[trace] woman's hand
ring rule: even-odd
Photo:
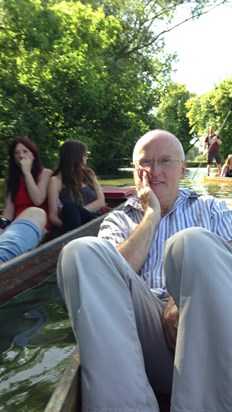
[[[40,174],[38,182],[35,181],[31,173],[31,170],[29,173],[30,167],[30,162],[25,159],[22,162],[22,167],[24,171],[24,176],[27,188],[28,193],[31,199],[31,200],[35,206],[40,206],[45,200],[47,196],[48,183],[52,174],[52,171],[48,169],[43,169],[43,170]]]
[[[172,297],[170,297],[163,313],[162,319],[162,323],[165,336],[168,345],[170,349],[173,353],[175,352],[176,342],[177,333],[179,320],[179,312],[177,307]]]
[[[32,159],[24,158],[20,160],[21,169],[23,174],[26,175],[27,175],[32,172],[31,171],[33,161]]]

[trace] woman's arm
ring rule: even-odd
[[[4,203],[4,207],[2,215],[3,216],[11,221],[13,220],[15,211],[15,206],[11,199],[10,195],[7,195],[5,198]]]
[[[30,197],[32,201],[35,206],[40,206],[45,200],[47,196],[48,183],[52,174],[52,171],[48,169],[43,169],[42,173],[40,174],[38,183],[36,184],[31,172],[31,163],[29,159],[22,159],[21,162],[21,169],[24,176],[28,192]]]
[[[90,212],[94,212],[98,211],[105,206],[105,198],[101,187],[96,178],[94,189],[96,193],[97,197],[94,201],[84,206],[84,208],[88,210]]]
[[[221,177],[226,177],[227,172],[228,168],[225,166],[223,166],[222,169],[221,173]]]
[[[59,227],[62,227],[62,222],[60,218],[59,217],[59,205],[58,200],[59,202],[59,196],[62,186],[61,179],[57,176],[52,176],[49,182],[48,189],[48,207],[49,211],[48,213],[49,219],[52,225]]]

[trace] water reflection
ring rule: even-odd
[[[185,178],[181,183],[181,187],[187,187],[191,188],[196,191],[200,195],[208,195],[206,194],[212,195],[218,198],[232,198],[232,184],[227,184],[226,180],[219,184],[217,183],[207,183],[203,180],[206,173],[206,168],[190,168],[186,170],[186,174]],[[217,171],[217,169],[212,169],[212,177]]]
[[[0,351],[1,355],[0,372],[0,411],[9,412],[17,410],[17,412],[36,412],[43,411],[59,379],[69,357],[75,345],[75,341],[71,329],[69,320],[56,284],[56,278],[54,276],[38,287],[31,290],[15,299],[0,310]]]
[[[31,290],[15,299],[11,303],[0,309],[0,352],[1,356],[0,369],[0,411],[9,412],[38,412],[43,411],[64,369],[67,359],[75,346],[75,342],[72,332],[69,319],[56,284],[55,276],[49,279],[38,287]],[[232,185],[223,184],[219,185],[214,184],[204,185],[203,180],[205,170],[188,169],[185,180],[181,182],[181,186],[191,188],[199,194],[211,194],[217,197],[227,197],[232,198]]]

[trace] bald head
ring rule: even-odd
[[[135,145],[133,152],[133,160],[134,164],[139,159],[139,155],[152,141],[156,140],[160,142],[162,145],[162,142],[168,142],[169,146],[173,150],[180,160],[184,160],[185,158],[183,147],[179,140],[171,133],[167,131],[163,130],[156,129],[148,132],[139,139]]]

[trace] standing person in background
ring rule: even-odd
[[[83,224],[88,222],[101,214],[100,210],[105,206],[105,200],[103,192],[95,174],[91,169],[86,167],[87,159],[87,147],[83,142],[76,140],[68,140],[60,147],[60,155],[59,164],[57,168],[54,172],[49,184],[48,194],[49,208],[49,218],[53,226],[51,236],[56,237]]]
[[[207,169],[208,177],[210,174],[210,168],[213,163],[214,158],[215,159],[217,164],[218,172],[220,175],[221,173],[221,157],[219,149],[220,144],[222,143],[221,139],[219,135],[215,134],[215,128],[211,126],[209,129],[209,133],[205,140],[205,150],[207,150],[208,154],[208,162]]]
[[[232,154],[229,154],[226,161],[223,166],[222,168],[221,177],[232,177]]]
[[[26,209],[32,206],[36,206],[42,209],[47,213],[47,191],[49,180],[52,174],[52,171],[43,167],[37,146],[30,140],[24,137],[16,136],[10,145],[9,150],[9,167],[8,176],[6,182],[6,193],[4,203],[4,209],[2,215],[10,221],[12,221]],[[49,230],[49,223],[47,223],[46,229]]]

